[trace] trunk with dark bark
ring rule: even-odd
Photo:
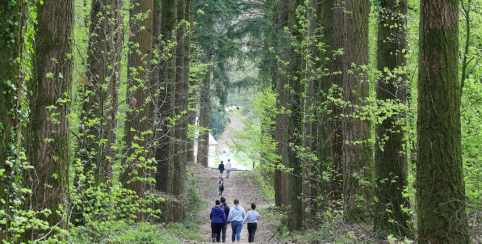
[[[367,70],[368,60],[369,55],[368,50],[368,34],[369,4],[369,0],[349,0],[345,2],[344,25],[344,30],[345,34],[344,45],[343,71],[344,75],[343,84],[343,100],[349,104],[343,107],[344,118],[342,119],[343,151],[343,186],[344,208],[345,221],[353,221],[359,218],[366,218],[368,215],[368,209],[371,199],[369,187],[360,182],[366,181],[371,182],[371,172],[372,148],[369,142],[371,135],[369,118],[361,118],[364,116],[363,109],[369,90]]]
[[[470,243],[470,237],[465,209],[465,187],[463,172],[461,147],[460,96],[459,71],[459,31],[458,26],[459,0],[444,1],[440,0],[421,0],[420,23],[418,90],[417,147],[416,180],[416,195],[418,223],[418,243]]]
[[[69,192],[70,144],[70,124],[68,118],[71,109],[72,81],[72,61],[70,57],[72,41],[71,37],[74,17],[72,1],[57,0],[55,1],[46,1],[42,4],[38,3],[37,8],[38,15],[36,28],[33,79],[28,83],[30,94],[30,126],[27,137],[27,155],[34,168],[35,172],[31,172],[30,176],[35,184],[32,198],[30,203],[33,210],[39,210],[48,209],[53,213],[47,217],[43,216],[37,216],[47,221],[50,226],[57,225],[62,228],[66,228],[67,224],[69,204]],[[36,230],[27,231],[29,237],[37,238],[46,234],[47,230]]]

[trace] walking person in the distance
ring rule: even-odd
[[[229,158],[226,165],[226,179],[229,179],[231,170],[231,163]]]
[[[227,227],[227,222],[225,214],[224,209],[220,207],[220,200],[215,200],[215,205],[212,209],[210,215],[211,222],[212,238],[213,242],[220,242],[221,233],[222,229]]]
[[[220,196],[222,196],[222,194],[224,190],[224,182],[222,177],[220,177],[220,179],[218,183],[219,195]]]
[[[221,161],[220,166],[219,164],[218,168],[220,172],[220,177],[224,176],[223,175],[223,173],[225,169],[225,164],[224,166],[223,161]]]
[[[257,228],[257,222],[259,221],[260,217],[259,213],[255,211],[256,207],[256,204],[254,203],[251,204],[251,209],[246,215],[243,221],[243,224],[247,222],[248,236],[248,242],[250,243],[254,242],[255,235]]]

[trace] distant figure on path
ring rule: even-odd
[[[254,242],[255,233],[257,229],[257,222],[260,218],[260,217],[259,213],[255,211],[256,207],[256,204],[254,203],[251,204],[251,209],[246,215],[246,216],[243,221],[243,224],[247,222],[248,223],[247,226],[249,236],[248,238],[248,242],[250,243]]]
[[[245,210],[240,206],[239,205],[239,200],[235,198],[234,202],[235,206],[230,210],[228,217],[228,221],[232,222],[231,223],[232,229],[232,240],[233,244],[236,236],[237,239],[238,244],[240,240],[240,234],[242,229],[243,221],[246,215]]]
[[[220,177],[220,179],[218,183],[219,192],[219,196],[222,196],[222,194],[224,190],[224,182],[222,177]]]
[[[226,177],[228,180],[230,175],[231,169],[231,163],[229,158],[228,161],[226,165]]]
[[[222,160],[218,168],[220,172],[220,173],[221,178],[224,171],[225,168],[223,162]]]
[[[213,242],[220,242],[220,238],[221,236],[220,234],[223,228],[223,227],[227,227],[227,222],[225,214],[223,208],[220,207],[220,200],[215,200],[215,205],[212,209],[210,216],[211,221],[212,237]]]
[[[227,219],[229,215],[230,209],[230,208],[226,203],[226,199],[225,197],[221,197],[220,199],[221,203],[221,207],[222,209],[223,207],[226,218]],[[227,226],[224,226],[222,230],[222,242],[225,243],[226,238],[226,234]],[[229,222],[228,223],[229,225]]]

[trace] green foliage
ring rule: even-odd
[[[130,224],[126,222],[119,221],[114,225],[110,226],[110,228],[106,228],[102,236],[104,237],[94,243],[105,243],[146,244],[144,243],[160,244],[183,243],[182,240],[185,239],[203,241],[197,236],[198,232],[185,228],[182,224],[176,223],[168,225],[156,225],[145,222],[137,224]],[[92,243],[93,239],[84,238],[84,231],[90,232],[85,228],[80,228],[72,231],[73,236],[67,243],[75,244],[79,243]]]

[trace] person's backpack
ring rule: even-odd
[[[223,211],[224,211],[226,218],[227,219],[229,215],[230,208],[228,206],[227,210],[225,207],[227,206],[223,203],[221,203]]]
[[[225,182],[221,181],[219,183],[219,188],[224,188],[224,183]]]

